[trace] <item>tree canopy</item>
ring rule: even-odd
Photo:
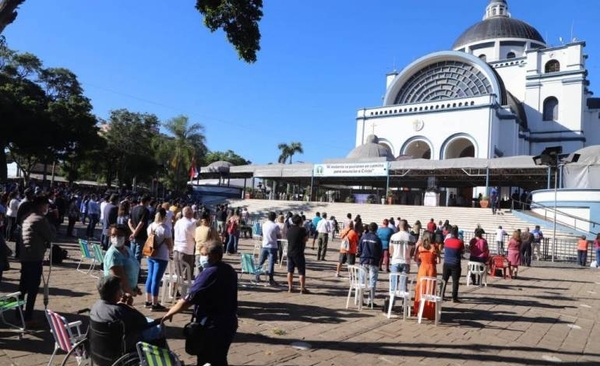
[[[303,148],[301,142],[293,142],[289,144],[282,143],[278,144],[278,149],[280,150],[280,154],[278,158],[278,162],[284,165],[289,158],[289,164],[292,164],[292,157],[297,153],[303,154]]]

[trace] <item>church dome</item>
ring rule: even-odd
[[[380,158],[384,157],[389,161],[395,160],[395,159],[390,149],[378,143],[379,139],[376,135],[369,135],[366,139],[365,143],[355,148],[347,155],[347,159],[359,159]]]
[[[453,46],[453,49],[459,49],[469,44],[492,39],[499,39],[506,38],[530,40],[545,45],[546,43],[540,33],[534,27],[523,21],[511,18],[506,0],[491,0],[486,10],[486,14],[484,20],[468,28],[463,34],[458,37]]]

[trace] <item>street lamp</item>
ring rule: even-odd
[[[553,219],[553,244],[552,248],[551,261],[555,261],[557,241],[556,237],[557,225],[557,202],[558,180],[558,170],[568,164],[577,162],[581,154],[562,154],[562,146],[555,146],[553,147],[549,147],[544,150],[541,155],[533,157],[534,163],[537,165],[544,165],[554,169],[554,203],[553,212],[554,210]]]

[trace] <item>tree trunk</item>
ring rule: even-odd
[[[6,147],[4,146],[0,146],[0,183],[3,183],[7,181],[7,158]]]
[[[1,35],[5,28],[15,20],[17,16],[17,12],[16,9],[26,0],[0,0],[0,33]]]

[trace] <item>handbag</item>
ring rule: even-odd
[[[160,247],[163,243],[164,241],[157,245],[155,244],[156,238],[155,231],[157,230],[155,229],[153,230],[152,230],[145,243],[142,250],[142,254],[147,257],[154,257]]]
[[[183,333],[185,340],[185,352],[189,354],[195,356],[202,354],[207,347],[208,337],[208,333],[207,318],[205,318],[200,322],[195,321],[195,316],[192,316],[191,321],[183,326]]]
[[[341,250],[348,251],[350,248],[350,243],[348,239],[347,238],[343,238],[341,241],[340,248]]]

